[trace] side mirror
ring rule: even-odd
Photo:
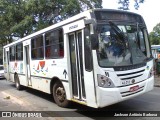
[[[97,35],[93,34],[91,34],[90,38],[91,36],[91,45],[93,50],[95,50],[99,48],[99,44],[98,40]]]

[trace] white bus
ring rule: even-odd
[[[16,88],[19,89],[23,86],[25,86],[42,91],[46,93],[52,94],[56,104],[62,107],[66,107],[72,101],[88,106],[96,108],[104,107],[136,96],[147,92],[153,89],[154,84],[153,67],[153,58],[151,54],[150,44],[148,39],[148,35],[145,23],[142,17],[137,14],[124,11],[101,9],[96,9],[83,12],[68,19],[41,30],[5,46],[4,47],[4,59],[5,75],[6,79],[15,83]]]

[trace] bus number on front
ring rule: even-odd
[[[126,81],[122,81],[122,85],[127,85],[131,84],[131,80],[124,80]]]

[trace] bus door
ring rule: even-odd
[[[87,66],[91,66],[92,69],[93,65],[91,61],[92,59],[92,51],[90,48],[88,51],[90,40],[90,33],[91,35],[90,26],[92,25],[85,25],[83,20],[84,19],[77,21],[67,25],[63,27],[64,31],[64,33],[66,36],[68,44],[69,52],[68,51],[70,58],[68,58],[70,64],[68,65],[69,73],[70,73],[69,76],[70,81],[69,82],[71,86],[70,89],[72,92],[71,94],[72,98],[78,102],[79,101],[83,101],[80,103],[84,104],[83,103],[88,105],[91,106],[96,107],[96,95],[94,78],[93,69],[88,70]],[[84,42],[87,41],[89,42]],[[86,52],[87,50],[87,54]]]
[[[3,55],[7,55],[4,57],[6,57],[5,62],[6,63],[5,66],[6,64],[5,68],[6,68],[5,72],[7,72],[7,80],[10,80],[9,65],[9,48],[6,48],[5,50],[5,54]]]
[[[25,67],[25,72],[27,84],[29,86],[33,85],[31,83],[31,79],[30,66],[30,59],[29,55],[30,57],[29,53],[30,55],[29,50],[29,45],[27,41],[23,44],[27,44],[24,46],[24,54],[25,58],[24,56],[25,61],[24,59],[25,65],[24,63]]]
[[[73,97],[77,99],[82,100],[86,99],[85,87],[84,83],[84,79],[83,62],[82,63],[83,59],[82,44],[82,31],[75,31],[77,32],[73,32],[69,34],[68,39],[69,37],[69,42],[70,56],[71,70],[72,86]]]

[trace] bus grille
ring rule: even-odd
[[[125,80],[134,79],[139,77],[143,75],[143,72],[146,70],[144,69],[134,72],[122,74],[117,74],[117,75],[121,80]]]

